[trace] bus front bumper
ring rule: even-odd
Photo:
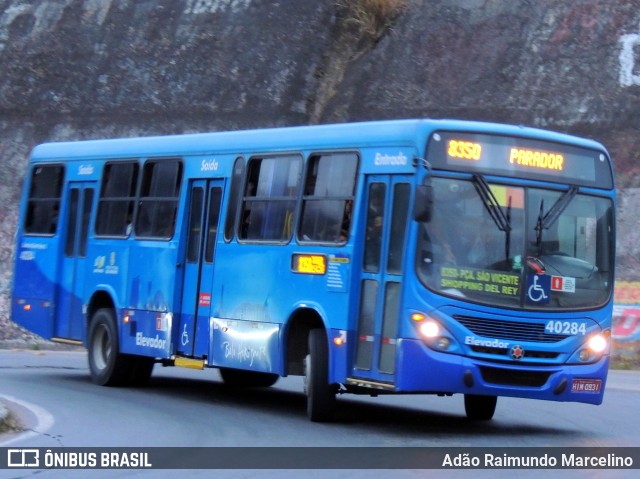
[[[396,391],[408,393],[459,393],[481,395],[502,396],[595,404],[602,404],[610,357],[606,356],[596,363],[581,365],[567,365],[537,366],[513,362],[492,362],[431,350],[422,341],[410,339],[401,339],[398,343],[398,358],[396,382]]]

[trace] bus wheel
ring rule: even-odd
[[[88,356],[91,378],[94,383],[104,386],[115,386],[124,384],[128,378],[127,362],[126,357],[119,352],[119,346],[115,316],[113,310],[104,308],[98,310],[93,316],[90,324],[88,340]]]
[[[484,421],[491,420],[494,414],[496,408],[497,400],[497,396],[489,396],[465,394],[464,399],[465,411],[468,419],[478,421]]]
[[[315,329],[310,331],[308,340],[309,352],[305,359],[305,390],[307,398],[307,414],[310,420],[316,422],[324,422],[332,419],[336,401],[337,385],[328,383],[329,359],[328,347],[326,337],[322,329]]]
[[[220,374],[225,384],[232,387],[269,387],[275,384],[279,377],[277,374],[258,372],[227,368],[220,368]]]
[[[153,369],[155,362],[155,358],[140,356],[129,356],[129,368],[127,380],[127,384],[134,386],[142,386],[148,383],[152,374]]]

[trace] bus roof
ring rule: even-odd
[[[605,151],[604,147],[598,142],[561,133],[527,127],[494,123],[454,120],[406,119],[306,126],[288,127],[143,137],[47,143],[36,146],[31,155],[32,161],[57,161],[77,159],[141,157],[260,152],[264,153],[286,150],[351,148],[382,145],[418,144],[424,142],[430,133],[437,130],[447,130],[486,133],[541,139]]]

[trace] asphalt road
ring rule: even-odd
[[[88,376],[86,354],[78,352],[22,351],[0,350],[0,401],[24,427],[22,432],[0,433],[0,447],[146,447],[169,446],[191,447],[208,446],[291,447],[295,446],[344,447],[557,447],[640,447],[640,372],[611,371],[602,406],[500,398],[493,422],[473,423],[465,419],[462,396],[443,398],[428,396],[340,397],[336,421],[329,424],[312,423],[307,420],[301,378],[285,378],[269,389],[233,390],[223,385],[216,370],[195,371],[157,366],[148,387],[135,389],[98,387],[92,384]],[[401,470],[391,471],[354,470],[346,472],[350,478],[407,477],[511,477],[515,471],[449,471]],[[263,471],[247,469],[216,472],[216,477],[326,477],[336,471]],[[543,473],[551,477],[627,478],[637,471],[604,470],[548,470]],[[28,477],[37,473],[37,479],[55,477],[87,477],[87,471],[20,471],[0,470],[0,478]],[[137,477],[153,471],[110,471],[91,471],[91,477]],[[517,477],[541,477],[540,470],[518,470]],[[183,477],[172,471],[154,471],[149,477]],[[189,471],[188,477],[211,477],[207,472]]]

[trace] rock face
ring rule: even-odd
[[[234,128],[266,124],[305,123],[305,100],[314,89],[313,75],[331,41],[332,8],[313,1],[255,2],[248,0],[186,1],[39,0],[26,5],[19,1],[5,1],[2,21],[4,28],[0,49],[3,77],[0,87],[0,109],[15,115],[28,115],[41,129],[43,124],[50,128],[62,123],[80,127],[86,137],[107,125],[125,132],[129,126],[137,131],[181,131],[187,125]]]
[[[13,235],[28,153],[35,144],[44,141],[157,134],[389,118],[448,117],[517,123],[564,131],[598,139],[608,146],[616,162],[616,176],[621,194],[619,256],[625,266],[618,272],[628,279],[640,279],[635,215],[640,201],[640,154],[640,0],[582,0],[574,3],[561,0],[281,0],[274,2],[251,0],[0,0],[0,165],[0,235],[0,327],[7,322]],[[2,327],[0,339],[15,335],[15,331]]]
[[[634,133],[639,123],[638,106],[640,98],[640,54],[640,1],[611,2],[596,0],[569,2],[558,0],[519,1],[451,0],[412,1],[397,19],[393,30],[368,52],[349,66],[337,93],[328,104],[323,116],[324,121],[340,121],[405,116],[451,117],[516,123],[561,130],[598,139],[606,144],[615,156],[620,184],[624,187],[637,182],[639,140]]]

